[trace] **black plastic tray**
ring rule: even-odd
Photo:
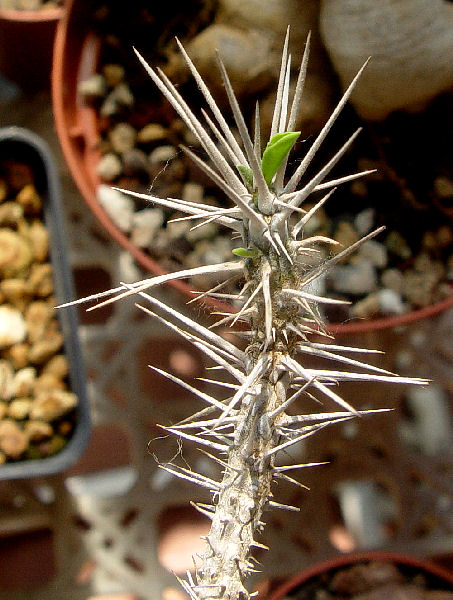
[[[34,174],[36,187],[43,199],[44,221],[49,234],[50,258],[53,268],[53,276],[56,300],[60,303],[74,299],[75,295],[72,274],[69,264],[60,200],[61,190],[53,156],[47,144],[37,135],[25,129],[17,127],[0,128],[0,162],[6,159],[14,159],[30,166]],[[60,473],[76,462],[85,448],[90,436],[90,414],[86,386],[86,380],[79,340],[77,308],[71,307],[57,312],[64,341],[64,352],[68,360],[70,388],[78,397],[78,405],[76,412],[75,426],[72,436],[65,447],[56,455],[42,459],[26,460],[0,465],[0,480],[6,480],[38,477]]]

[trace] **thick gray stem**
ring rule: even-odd
[[[245,578],[253,569],[253,565],[249,562],[251,548],[254,544],[256,532],[260,530],[260,523],[263,511],[271,495],[271,486],[273,475],[273,457],[265,459],[266,452],[278,444],[278,435],[265,419],[268,414],[284,401],[285,390],[286,386],[282,380],[282,371],[279,365],[279,357],[270,354],[272,366],[265,377],[253,387],[261,391],[256,395],[247,395],[243,400],[234,442],[228,457],[228,466],[224,475],[210,532],[207,538],[207,544],[196,592],[201,600],[248,600],[249,594],[243,584]]]

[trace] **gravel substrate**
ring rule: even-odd
[[[47,230],[43,222],[42,201],[34,185],[33,173],[27,165],[10,160],[0,164],[0,464],[17,460],[45,458],[58,452],[65,446],[73,431],[78,397],[68,389],[68,365],[63,350],[63,338],[56,315],[52,268],[49,258],[49,242]]]

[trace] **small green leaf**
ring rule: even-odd
[[[241,176],[241,177],[249,192],[252,192],[253,188],[253,173],[251,169],[249,167],[241,165],[239,165],[236,167]]]
[[[248,258],[256,258],[259,256],[259,252],[257,249],[253,248],[244,248],[240,247],[232,250],[232,253],[237,256]]]
[[[300,135],[300,132],[285,132],[274,135],[268,143],[264,151],[261,164],[262,171],[266,182],[269,185],[285,158]]]

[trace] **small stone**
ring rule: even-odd
[[[217,235],[218,231],[218,226],[212,222],[195,229],[191,229],[186,233],[186,238],[190,243],[195,245],[198,241],[206,239],[213,239]]]
[[[51,358],[46,364],[43,368],[42,373],[45,374],[49,373],[53,375],[57,378],[62,380],[68,375],[69,371],[69,367],[67,359],[65,355],[60,354]]]
[[[52,426],[48,423],[43,421],[35,420],[30,420],[25,423],[24,428],[25,433],[28,437],[31,442],[38,442],[48,438],[53,435],[53,430]]]
[[[329,277],[333,289],[337,292],[358,296],[368,294],[374,292],[377,287],[377,276],[375,268],[369,261],[363,260],[361,262],[348,265],[337,265]]]
[[[404,275],[403,297],[417,307],[423,307],[432,303],[433,291],[438,282],[438,277],[434,274],[418,272],[414,270],[409,270]]]
[[[32,394],[36,378],[36,369],[32,367],[26,367],[17,371],[14,376],[13,385],[13,394],[15,398],[23,398],[31,396]]]
[[[8,410],[8,417],[17,421],[24,420],[29,414],[32,403],[32,398],[21,398],[13,400],[9,405]]]
[[[33,395],[37,396],[44,392],[52,392],[52,391],[65,388],[65,385],[62,380],[58,379],[55,375],[48,373],[42,374],[35,380],[33,388]]]
[[[354,243],[358,241],[359,237],[358,233],[351,224],[345,221],[340,221],[337,227],[333,236],[334,239],[341,244],[342,247],[334,247],[334,252],[337,253],[343,249],[348,247]]]
[[[28,440],[26,435],[14,421],[7,419],[5,419],[0,422],[0,449],[8,458],[19,459],[26,449],[28,445]]]
[[[8,278],[22,275],[29,265],[32,259],[32,250],[29,241],[18,233],[6,228],[0,229],[0,277]]]
[[[30,418],[47,422],[51,422],[63,416],[72,410],[77,406],[77,399],[76,395],[70,392],[62,390],[53,390],[55,391],[41,393],[33,402],[30,413]]]
[[[97,165],[96,170],[97,173],[102,180],[109,182],[111,182],[118,178],[122,174],[123,170],[122,162],[118,156],[114,153],[108,152],[102,156]]]
[[[5,358],[10,361],[14,369],[18,370],[23,368],[28,365],[28,361],[29,345],[25,343],[19,343],[12,346],[6,350],[3,354]],[[24,325],[25,328],[25,322]]]
[[[360,248],[357,254],[353,259],[357,257],[363,258],[369,260],[372,264],[378,268],[385,268],[388,261],[387,250],[385,246],[375,240],[367,240]]]
[[[188,233],[192,225],[189,221],[177,221],[173,222],[167,222],[166,234],[168,238],[168,241],[173,241],[185,237]]]
[[[102,73],[108,86],[111,87],[115,87],[119,85],[124,79],[125,74],[125,70],[123,66],[119,64],[105,64],[102,69]]]
[[[125,175],[131,177],[137,177],[139,178],[145,176],[146,180],[148,179],[148,173],[149,167],[147,155],[141,150],[137,148],[133,148],[124,152],[121,157],[122,158],[123,170]]]
[[[164,212],[159,208],[144,209],[135,213],[132,219],[132,228],[131,239],[132,243],[140,247],[149,247],[154,237],[161,227],[164,221]]]
[[[28,292],[42,298],[46,298],[52,294],[54,289],[53,284],[53,275],[51,263],[36,263],[31,266],[30,274],[27,283]]]
[[[100,203],[116,226],[122,231],[127,233],[131,231],[134,211],[134,203],[132,199],[124,194],[105,185],[100,184],[97,189],[97,198]]]
[[[145,144],[150,143],[158,142],[167,139],[167,130],[161,125],[157,123],[150,123],[141,129],[138,133],[137,138],[137,142]]]
[[[28,355],[28,359],[30,363],[39,365],[46,362],[55,354],[60,350],[63,344],[63,338],[61,334],[58,330],[58,326],[52,326],[52,323],[47,330],[43,338],[35,343],[29,348]]]
[[[381,282],[384,287],[390,289],[394,291],[398,294],[402,294],[404,283],[404,277],[402,272],[397,269],[386,269],[381,276]]]
[[[434,190],[438,197],[444,199],[453,198],[453,181],[446,176],[438,176],[434,182]]]
[[[20,311],[8,305],[2,305],[0,308],[0,349],[23,342],[26,336],[26,326],[24,318]]]
[[[106,95],[107,91],[107,87],[105,78],[100,74],[95,74],[90,77],[82,81],[78,84],[77,91],[84,99],[89,100],[94,100],[102,98]]]
[[[393,290],[389,289],[382,289],[377,292],[379,305],[379,312],[384,315],[399,315],[403,314],[407,312],[407,308],[402,299],[401,295]]]
[[[17,202],[23,207],[25,213],[32,214],[36,214],[40,212],[42,208],[42,200],[35,187],[33,184],[28,184],[19,192],[16,198]]]
[[[370,232],[375,223],[376,219],[376,211],[372,208],[368,208],[358,213],[354,220],[354,226],[360,238]]]
[[[0,226],[17,227],[18,223],[23,219],[24,210],[21,205],[14,201],[8,201],[3,203],[0,207]]]
[[[47,259],[49,250],[49,237],[47,229],[41,222],[36,220],[31,225],[28,230],[27,235],[30,241],[34,258],[39,262],[43,262]]]
[[[24,315],[27,328],[28,339],[32,344],[43,338],[49,323],[55,312],[53,308],[48,303],[40,300],[31,303],[27,308]]]
[[[22,312],[24,311],[27,301],[29,301],[27,284],[25,280],[21,279],[5,279],[0,282],[0,290],[7,302],[14,306]]]
[[[0,400],[5,401],[9,401],[13,397],[14,391],[14,372],[12,367],[10,363],[6,360],[0,360]]]
[[[353,305],[350,310],[351,316],[361,319],[366,319],[376,315],[379,311],[379,298],[377,293],[373,293],[360,300]]]
[[[130,149],[134,148],[137,135],[136,129],[128,123],[123,122],[115,125],[109,132],[108,136],[113,150],[120,155]]]
[[[134,105],[134,97],[128,85],[124,83],[121,83],[114,88],[107,96],[100,109],[100,117],[109,118],[123,114],[126,111]]]
[[[151,166],[157,166],[172,160],[177,157],[177,150],[174,146],[170,145],[162,145],[164,146],[159,146],[152,151],[149,156],[149,161]]]
[[[204,188],[200,184],[193,182],[188,182],[183,185],[182,194],[182,199],[187,202],[199,203],[203,203],[204,192]]]
[[[389,252],[404,260],[408,259],[412,256],[412,252],[405,239],[400,233],[396,231],[391,231],[388,235],[385,241],[385,244]]]

